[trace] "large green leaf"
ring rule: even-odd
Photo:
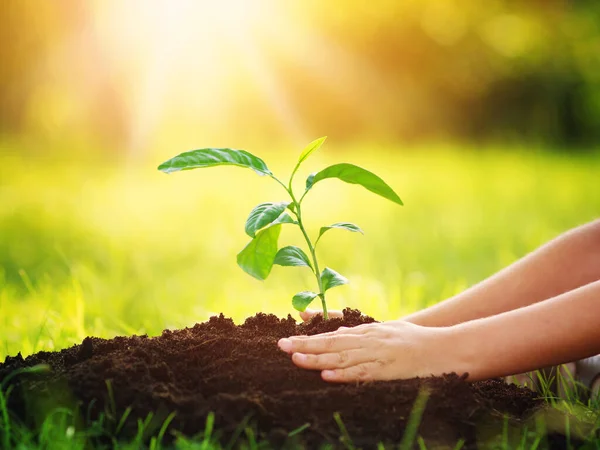
[[[329,226],[321,227],[320,229],[319,238],[327,231],[333,228],[345,229],[346,230],[353,232],[358,232],[362,234],[364,234],[364,232],[356,225],[352,223],[340,222],[339,223],[335,223]]]
[[[352,164],[345,163],[341,163],[330,166],[315,174],[311,174],[308,178],[306,184],[307,190],[312,188],[317,182],[328,178],[337,178],[347,183],[354,184],[358,184],[370,191],[394,202],[400,205],[403,204],[398,195],[378,176],[367,170]]]
[[[321,279],[323,292],[325,292],[329,289],[340,285],[347,284],[348,280],[343,276],[331,269],[326,267],[321,274]]]
[[[327,138],[327,136],[325,136],[315,140],[309,144],[305,147],[300,155],[298,162],[299,164],[301,163],[309,157],[312,153],[320,148],[323,144]]]
[[[290,202],[279,202],[275,203],[271,202],[267,202],[258,205],[251,211],[245,225],[245,232],[251,237],[255,237],[256,232],[278,219],[286,209]]]
[[[305,311],[308,306],[319,294],[309,291],[303,291],[298,293],[294,296],[292,300],[292,304],[295,309],[299,311]]]
[[[248,152],[243,150],[237,150],[226,148],[206,148],[189,151],[182,153],[170,159],[159,165],[158,170],[168,173],[184,170],[189,170],[193,169],[223,165],[232,165],[249,168],[261,175],[272,175],[272,173],[267,167],[264,161]]]
[[[275,257],[277,253],[278,241],[282,225],[278,224],[269,227],[257,233],[256,237],[250,241],[242,251],[237,256],[237,263],[248,274],[260,280],[266,280],[271,271]]]
[[[300,248],[295,246],[287,246],[282,248],[278,252],[273,263],[281,266],[306,266],[312,269],[312,265],[308,257],[304,251]]]

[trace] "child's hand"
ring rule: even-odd
[[[452,359],[456,353],[450,350],[452,346],[448,328],[426,328],[402,321],[366,324],[351,328],[343,327],[334,332],[310,336],[295,336],[281,340],[277,343],[282,350],[292,355],[292,360],[297,366],[307,369],[320,370],[323,380],[334,382],[351,382],[358,381],[404,379],[420,376],[440,375],[455,371],[460,373],[461,369]]]
[[[317,315],[322,315],[323,313],[322,311],[310,309],[306,309],[304,312],[300,312],[299,314],[302,320],[305,322],[309,321],[311,318]],[[328,312],[329,318],[341,318],[344,316],[343,315],[342,311],[336,310],[329,310]]]

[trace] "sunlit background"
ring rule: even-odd
[[[33,2],[5,0],[0,15],[0,361],[6,355],[67,347],[88,335],[157,334],[164,328],[188,326],[221,311],[238,322],[260,310],[282,316],[293,312],[289,301],[296,291],[314,288],[312,277],[301,269],[276,267],[264,284],[243,273],[235,263],[236,253],[245,245],[244,220],[255,203],[284,200],[280,186],[240,168],[215,168],[165,176],[155,166],[180,152],[205,146],[242,148],[261,156],[280,177],[287,177],[305,143],[327,134],[327,144],[302,166],[301,177],[335,162],[353,162],[376,172],[397,191],[406,204],[402,208],[356,187],[332,180],[323,182],[307,200],[305,214],[313,236],[319,226],[339,221],[354,221],[366,231],[365,236],[330,231],[320,250],[322,261],[350,278],[351,284],[331,291],[331,307],[352,306],[381,319],[395,318],[459,292],[565,230],[600,216],[600,9],[595,1],[430,1],[117,0]],[[300,233],[286,228],[280,244],[302,244]]]

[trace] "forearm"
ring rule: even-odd
[[[548,299],[600,279],[600,220],[593,222],[570,231],[562,235],[491,277],[458,295],[429,308],[408,316],[404,320],[423,326],[448,326],[472,320],[491,316],[532,304]]]
[[[600,280],[543,302],[490,317],[459,324],[446,329],[448,352],[450,359],[448,371],[469,372],[469,379],[473,381],[521,373],[588,357],[600,353]]]

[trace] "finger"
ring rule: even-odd
[[[375,362],[365,362],[350,367],[331,370],[322,370],[321,375],[325,381],[339,383],[347,383],[361,381],[371,381],[377,379],[377,369],[380,368]]]
[[[365,327],[371,324],[364,324],[354,327],[340,327],[336,330],[331,332],[320,333],[316,335],[299,335],[290,337],[296,339],[311,339],[317,336],[328,336],[344,334],[349,334],[358,335],[365,334],[369,329]]]
[[[313,318],[314,316],[318,315],[322,315],[323,313],[322,311],[310,309],[306,309],[305,311],[299,313],[300,316],[303,321],[306,322]],[[342,311],[334,310],[329,310],[328,313],[329,318],[343,318],[343,314]]]
[[[362,324],[361,325],[350,327],[341,326],[335,331],[331,333],[344,334],[363,334],[369,330],[372,326],[372,324]]]
[[[312,370],[337,369],[350,367],[361,363],[373,361],[371,354],[363,349],[353,349],[349,350],[343,350],[334,353],[314,354],[294,353],[291,360],[299,367]]]
[[[309,353],[316,354],[337,352],[343,350],[347,350],[355,348],[359,348],[364,345],[360,335],[317,335],[306,337],[293,337],[286,339],[282,339],[277,342],[280,349],[288,353]]]
[[[312,310],[306,310],[299,313],[300,317],[304,323],[310,320],[315,314]]]

